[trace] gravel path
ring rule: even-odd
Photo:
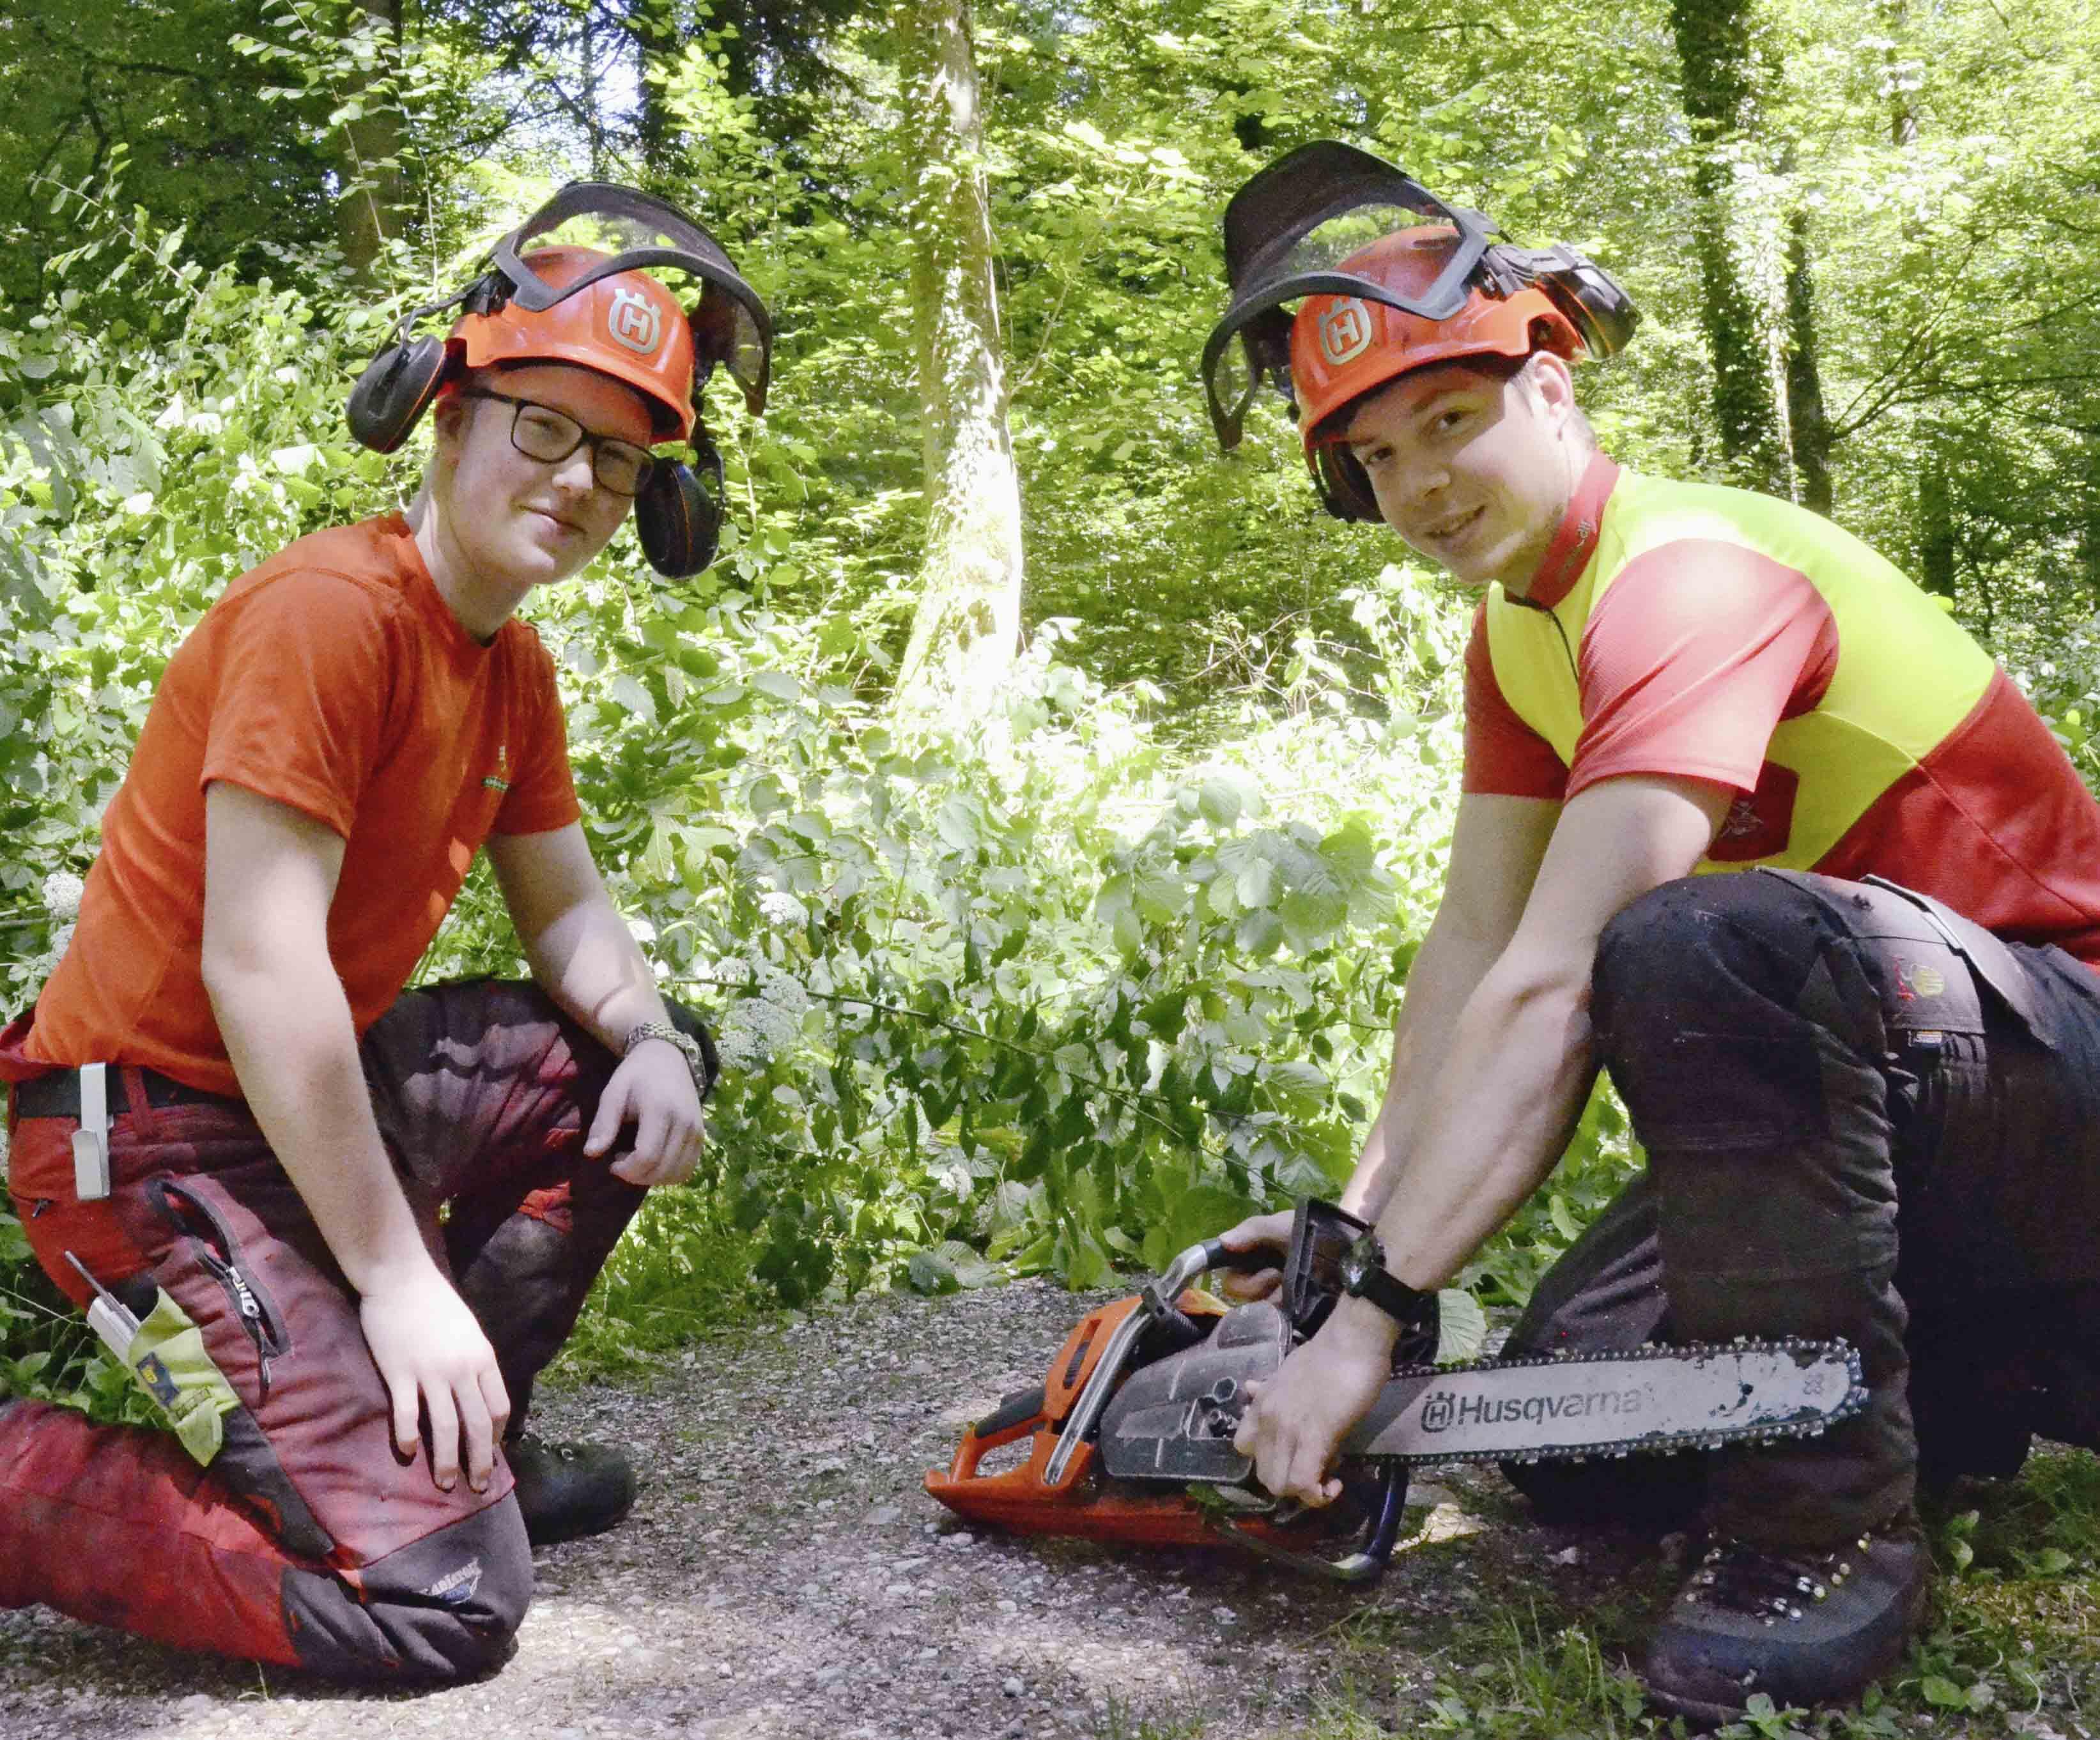
[[[539,1592],[511,1663],[484,1682],[421,1694],[345,1691],[293,1674],[185,1655],[34,1610],[0,1614],[0,1734],[8,1740],[447,1735],[483,1737],[823,1736],[826,1740],[1185,1740],[1198,1734],[1282,1739],[1335,1697],[1410,1729],[1431,1684],[1479,1667],[1480,1628],[1538,1606],[1582,1610],[1669,1580],[1652,1548],[1535,1529],[1492,1473],[1454,1469],[1415,1486],[1427,1526],[1373,1591],[1325,1586],[1220,1551],[1128,1549],[973,1534],[922,1493],[921,1475],[951,1454],[957,1430],[1012,1390],[1033,1384],[1087,1302],[1037,1281],[932,1302],[884,1296],[810,1316],[770,1317],[699,1345],[636,1385],[549,1390],[537,1418],[549,1434],[625,1440],[635,1447],[645,1482],[635,1516],[614,1533],[539,1553]]]

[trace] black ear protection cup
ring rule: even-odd
[[[646,557],[658,572],[670,579],[688,578],[700,573],[712,562],[717,550],[726,492],[722,460],[704,429],[695,425],[691,460],[659,460],[635,502],[636,527]]]
[[[434,399],[445,377],[448,359],[446,339],[428,336],[388,346],[364,369],[349,397],[346,416],[352,434],[363,446],[382,453],[394,452],[408,436]]]
[[[353,436],[364,446],[385,454],[395,451],[407,438],[433,401],[448,376],[448,340],[435,335],[412,340],[405,336],[421,320],[460,306],[468,313],[488,314],[501,307],[515,288],[501,273],[488,271],[453,297],[415,309],[404,317],[393,344],[380,352],[363,372],[349,399],[346,413]]]
[[[1313,447],[1307,455],[1308,465],[1323,506],[1331,516],[1346,522],[1376,522],[1382,519],[1368,476],[1360,462],[1343,446],[1326,442]]]
[[[1577,330],[1590,355],[1600,359],[1618,355],[1630,340],[1641,317],[1638,308],[1616,280],[1576,249],[1562,244],[1546,249],[1526,250],[1500,244],[1489,250],[1487,262],[1493,276],[1499,268],[1512,275],[1519,284],[1542,290]]]

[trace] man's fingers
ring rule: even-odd
[[[451,1392],[442,1385],[435,1385],[425,1393],[425,1403],[430,1416],[431,1468],[434,1482],[440,1490],[450,1492],[457,1482],[459,1472],[460,1423]]]
[[[479,1390],[490,1421],[492,1437],[499,1441],[504,1437],[510,1417],[511,1406],[505,1382],[497,1367],[491,1364],[484,1368],[479,1377]]]
[[[494,1464],[494,1435],[492,1418],[478,1378],[462,1384],[457,1391],[456,1410],[460,1424],[460,1434],[470,1486],[476,1493],[486,1491]]]
[[[1256,1271],[1226,1271],[1220,1282],[1221,1289],[1228,1297],[1242,1301],[1253,1301],[1268,1297],[1280,1287],[1282,1279],[1282,1271],[1273,1267]]]
[[[393,1438],[397,1451],[404,1460],[412,1460],[418,1446],[418,1390],[414,1382],[401,1372],[382,1370],[381,1375],[389,1393]]]
[[[627,1116],[629,1091],[624,1071],[617,1072],[601,1097],[600,1103],[583,1148],[585,1154],[594,1158],[607,1151],[613,1144]]]

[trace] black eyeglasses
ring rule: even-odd
[[[593,474],[598,484],[613,493],[629,499],[639,495],[655,467],[655,458],[646,449],[616,438],[592,433],[565,413],[539,403],[479,388],[465,388],[460,391],[460,398],[487,399],[514,407],[510,439],[515,450],[540,463],[554,464],[567,459],[587,443],[591,448]]]

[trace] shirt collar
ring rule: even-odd
[[[1527,602],[1548,609],[1556,606],[1573,588],[1595,551],[1605,505],[1620,476],[1621,468],[1602,452],[1592,452],[1525,597]]]

